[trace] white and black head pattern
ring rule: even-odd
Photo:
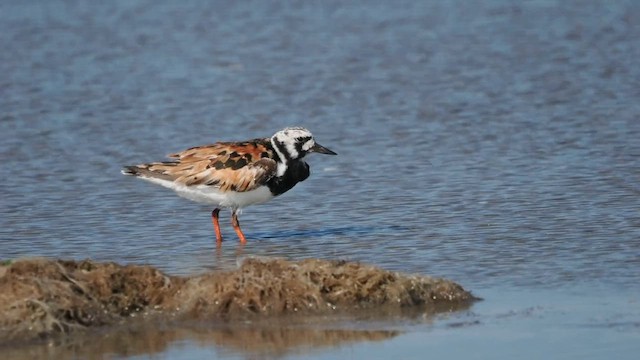
[[[293,160],[303,158],[315,145],[315,141],[311,132],[305,128],[299,127],[289,127],[275,133],[271,140],[274,147],[283,161]]]
[[[318,144],[313,137],[312,133],[307,129],[300,127],[289,127],[275,133],[271,139],[271,143],[279,158],[277,176],[283,176],[289,162],[302,159],[307,154],[312,152],[333,155],[337,155],[333,151]]]

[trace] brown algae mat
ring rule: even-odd
[[[305,313],[310,314],[321,314],[381,308],[385,311],[422,306],[427,312],[449,311],[468,307],[476,298],[459,285],[448,280],[388,271],[360,263],[311,259],[298,261],[275,259],[248,258],[235,270],[214,272],[188,277],[169,276],[150,266],[126,265],[88,261],[74,261],[39,259],[22,259],[0,266],[0,344],[14,343],[85,330],[94,327],[136,321],[130,318],[169,321],[215,319],[231,323],[235,319]]]

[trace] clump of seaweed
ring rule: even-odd
[[[251,258],[244,261],[240,267],[232,271],[214,272],[188,277],[169,276],[150,266],[122,265],[89,261],[75,261],[36,259],[22,259],[0,266],[0,342],[18,339],[27,340],[104,325],[120,323],[131,317],[178,320],[210,317],[231,320],[235,318],[253,316],[269,316],[300,313],[321,313],[383,307],[401,308],[423,306],[445,310],[467,305],[475,299],[470,293],[451,281],[416,275],[409,275],[383,270],[373,266],[352,262],[319,260],[315,259],[296,261]]]
[[[262,314],[275,315],[296,312],[313,312],[361,309],[379,306],[389,306],[404,307],[430,304],[467,302],[473,299],[470,293],[451,281],[423,276],[409,275],[383,270],[373,266],[352,262],[311,259],[293,262],[279,259],[258,259],[254,258],[245,260],[238,270],[208,274],[187,280],[181,292],[175,298],[186,310],[196,314],[207,314],[219,316],[233,316],[253,314]]]

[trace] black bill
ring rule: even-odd
[[[315,143],[315,144],[310,150],[310,152],[313,152],[322,154],[337,155],[335,152],[325,147],[324,147],[317,143]]]

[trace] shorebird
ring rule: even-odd
[[[309,177],[310,173],[309,166],[303,159],[308,153],[338,155],[333,151],[317,143],[309,130],[301,127],[289,127],[277,132],[269,138],[259,138],[238,142],[219,142],[208,145],[194,147],[167,156],[173,160],[126,166],[122,170],[123,175],[131,175],[158,184],[173,190],[179,195],[190,200],[216,206],[211,214],[217,245],[221,245],[223,239],[219,224],[219,213],[221,208],[231,208],[231,223],[241,243],[246,244],[246,238],[240,227],[237,211],[250,205],[264,203],[276,196],[281,195]]]

